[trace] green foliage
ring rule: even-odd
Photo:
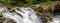
[[[0,0],[0,2],[9,3],[12,1],[10,0]]]
[[[1,2],[13,5],[17,5],[21,3],[22,4],[36,4],[45,2],[49,2],[51,0],[0,0],[0,2]]]
[[[32,4],[37,1],[35,0],[26,0],[25,2],[29,4]]]

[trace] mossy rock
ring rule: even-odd
[[[0,17],[3,17],[2,13],[0,13]]]

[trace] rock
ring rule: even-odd
[[[4,20],[0,20],[0,23],[4,22],[2,21]]]
[[[2,22],[5,23],[16,23],[14,20],[7,18]]]
[[[0,20],[4,20],[6,18],[4,17],[0,17]]]

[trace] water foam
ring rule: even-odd
[[[9,10],[5,9],[3,9],[1,13],[2,13],[4,17],[9,18],[14,20],[18,23],[41,23],[41,22],[37,16],[36,17],[36,12],[32,9],[28,7],[29,8],[25,8],[24,7],[20,8],[14,8],[15,12],[10,12]]]

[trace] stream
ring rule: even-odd
[[[3,15],[4,17],[9,18],[14,20],[18,23],[41,23],[41,22],[37,16],[36,17],[36,12],[32,9],[28,7],[29,8],[25,8],[24,7],[20,8],[14,8],[10,10],[9,10],[6,8],[0,8],[1,10],[0,11]]]
[[[40,19],[38,19],[40,18],[36,16],[36,12],[32,9],[29,7],[25,8],[23,7],[19,8],[21,7],[15,8],[11,8],[13,9],[9,10],[5,7],[0,7],[0,14],[1,12],[3,16],[7,18],[13,19],[14,20],[18,23],[42,23]],[[59,23],[60,21],[60,16],[59,15],[52,17],[53,19],[51,20],[54,20],[50,23]]]

